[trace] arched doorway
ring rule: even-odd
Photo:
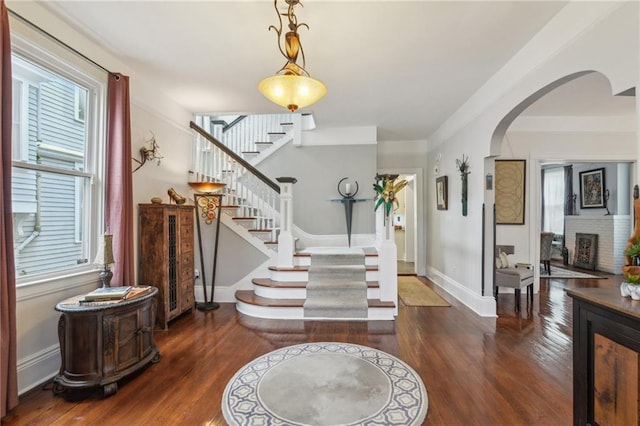
[[[491,138],[491,156],[485,160],[485,174],[493,174],[495,158],[523,158],[527,160],[526,199],[527,219],[524,226],[516,227],[495,226],[492,211],[485,219],[485,234],[493,237],[485,240],[485,251],[492,254],[495,243],[505,244],[511,241],[518,241],[517,251],[534,265],[536,292],[539,287],[539,236],[542,229],[541,202],[541,170],[545,165],[584,164],[600,165],[614,163],[635,163],[636,149],[635,99],[611,93],[611,85],[605,75],[591,71],[581,71],[561,78],[545,86],[524,100],[514,108],[500,121]],[[621,193],[616,193],[615,197],[623,200],[630,197],[630,183],[620,182]],[[493,191],[485,191],[485,204],[492,207],[495,200]],[[484,275],[488,282],[493,283],[492,268]],[[493,286],[487,285],[484,294],[488,295]],[[614,172],[610,179],[621,179]],[[604,209],[600,212],[588,212],[594,214],[606,214]],[[622,210],[620,214],[629,214]]]

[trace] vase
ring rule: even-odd
[[[461,174],[462,184],[462,200],[461,198],[462,206],[462,214],[463,216],[467,216],[467,203],[468,181],[468,173],[463,173]]]
[[[620,285],[620,292],[622,297],[630,297],[631,293],[629,286],[630,285],[626,282],[621,282]]]
[[[630,289],[629,288],[631,298],[634,300],[640,300],[640,285],[629,285]]]

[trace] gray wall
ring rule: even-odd
[[[619,202],[618,198],[630,198],[631,194],[625,191],[629,189],[630,176],[627,174],[625,182],[618,182],[618,171],[619,163],[592,163],[586,164],[573,164],[573,191],[577,196],[576,203],[577,213],[580,215],[593,215],[598,216],[606,214],[606,208],[592,208],[580,209],[580,172],[588,171],[603,168],[605,169],[604,175],[605,177],[605,189],[609,189],[610,197],[607,204],[610,214],[625,215],[630,214],[630,210],[622,211],[618,211]],[[619,187],[624,189],[622,194],[619,190]],[[631,204],[625,203],[627,206]]]
[[[376,145],[320,146],[309,146],[295,147],[290,144],[285,146],[258,166],[261,171],[274,180],[278,177],[295,177],[297,181],[293,188],[294,204],[294,223],[305,232],[318,235],[346,234],[346,229],[344,208],[342,203],[330,201],[341,198],[337,191],[337,184],[342,177],[349,177],[351,182],[358,181],[359,191],[355,198],[369,200],[355,203],[353,211],[352,234],[375,233],[373,205],[373,198],[375,194],[372,187],[376,173]]]
[[[215,286],[226,287],[234,284],[267,260],[268,257],[223,224],[221,224],[218,245],[218,259],[216,265],[216,271]],[[201,226],[205,275],[208,292],[212,279],[213,258],[215,235],[215,222],[210,225],[206,225],[201,221]],[[200,259],[197,237],[196,235],[195,248],[195,269],[202,270]],[[196,287],[202,287],[202,273],[199,278],[195,282]]]

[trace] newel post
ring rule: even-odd
[[[380,288],[380,301],[393,301],[395,304],[395,314],[397,317],[398,311],[397,284],[397,248],[395,242],[395,230],[393,224],[393,210],[385,219],[385,209],[376,209],[376,246],[378,253],[378,280]]]
[[[293,267],[293,257],[295,249],[295,245],[292,232],[293,218],[293,186],[298,180],[291,177],[281,177],[275,179],[281,184],[280,189],[280,231],[278,239],[278,258],[277,267]]]

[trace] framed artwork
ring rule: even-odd
[[[448,180],[447,176],[443,176],[436,179],[436,186],[437,208],[439,210],[448,210]]]
[[[579,173],[580,187],[580,209],[593,208],[605,208],[605,198],[604,194],[605,188],[605,169],[603,168],[596,169],[582,172]]]
[[[526,178],[526,160],[495,160],[495,196],[496,218],[496,224],[505,225],[523,225],[525,222],[525,200]]]

